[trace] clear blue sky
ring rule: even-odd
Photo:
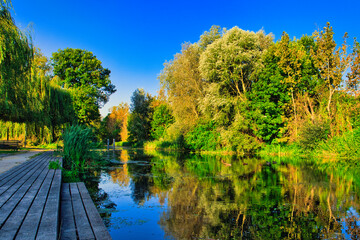
[[[236,25],[245,30],[257,31],[263,29],[268,33],[273,33],[277,41],[285,30],[290,36],[299,38],[304,34],[311,35],[315,30],[323,28],[329,21],[334,28],[336,42],[341,43],[343,34],[348,31],[350,38],[356,37],[360,39],[360,20],[359,16],[360,0],[326,1],[309,0],[265,1],[261,0],[207,1],[186,0],[180,1],[132,0],[63,0],[59,1],[43,0],[13,0],[13,6],[15,11],[14,18],[18,26],[23,29],[32,24],[32,34],[35,45],[40,48],[45,55],[50,57],[52,52],[69,47],[85,49],[93,52],[106,68],[111,70],[111,80],[116,86],[117,92],[111,96],[109,103],[105,105],[101,112],[103,116],[107,114],[109,108],[123,102],[130,102],[130,98],[135,88],[143,88],[154,96],[159,88],[157,77],[163,67],[164,61],[172,59],[174,54],[180,51],[182,42],[196,42],[201,34],[213,25],[218,25],[229,29]]]

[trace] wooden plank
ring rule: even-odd
[[[31,185],[35,182],[39,175],[39,173],[37,174],[32,174],[17,190],[6,202],[6,203],[1,206],[0,211],[0,227],[2,227],[6,220],[13,210],[29,189]],[[47,167],[45,164],[43,167],[38,170],[41,171]],[[2,200],[1,196],[0,200]]]
[[[6,184],[10,184],[9,183],[14,177],[18,177],[18,178],[24,175],[34,167],[36,166],[36,162],[34,161],[41,162],[46,156],[47,155],[42,155],[38,158],[35,158],[31,160],[24,164],[18,165],[16,169],[11,169],[5,173],[3,174],[7,174],[2,179],[0,182],[0,187],[1,187]]]
[[[4,192],[10,187],[18,181],[23,177],[29,172],[34,169],[38,167],[38,165],[42,164],[42,163],[47,161],[46,158],[46,156],[43,156],[43,157],[36,161],[37,162],[32,162],[32,164],[23,166],[24,167],[20,168],[20,171],[13,175],[9,176],[9,178],[5,179],[2,181],[2,185],[0,188],[0,195]]]
[[[85,209],[96,239],[111,240],[111,237],[100,216],[98,211],[93,202],[88,192],[84,183],[82,182],[78,182],[80,183],[77,183],[80,194],[84,205]]]
[[[75,222],[71,196],[70,191],[70,184],[68,183],[63,183],[62,185],[61,198],[61,228],[60,239],[63,240],[76,240],[77,238]]]
[[[24,240],[31,239],[35,239],[37,231],[45,205],[47,197],[54,175],[55,171],[48,171],[48,173],[37,195],[26,216],[16,237],[16,239],[20,239]]]
[[[29,189],[16,207],[0,230],[0,239],[14,239],[16,234],[22,223],[23,219],[24,219],[40,188],[49,170],[46,168],[44,168],[37,178],[35,182],[31,185]]]
[[[61,178],[61,170],[48,170],[51,171],[55,171],[54,177],[51,186],[42,216],[36,239],[46,240],[53,239],[57,239],[58,235],[59,223],[59,212],[60,204]]]
[[[80,240],[85,239],[95,239],[92,229],[85,211],[79,191],[76,183],[71,183],[70,185],[70,189],[72,200],[73,210],[74,208],[75,224],[77,229],[78,235]]]
[[[42,169],[47,167],[47,161],[43,161],[37,165],[23,176],[24,177],[14,178],[15,179],[13,184],[9,183],[9,185],[4,185],[4,186],[0,188],[0,192],[3,191],[0,195],[0,208],[1,210],[3,206],[18,190],[18,189],[22,188],[23,184],[27,183],[29,179],[33,179],[37,177],[37,171],[42,170]]]
[[[0,186],[2,186],[7,181],[6,179],[17,173],[18,173],[23,169],[21,168],[25,168],[31,165],[35,159],[31,159],[21,164],[16,166],[9,170],[1,174],[0,175]]]

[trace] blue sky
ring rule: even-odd
[[[52,52],[69,47],[85,49],[93,52],[106,68],[111,70],[111,80],[116,86],[117,92],[111,96],[110,100],[101,111],[103,116],[107,114],[109,108],[123,102],[130,102],[130,98],[135,88],[143,88],[148,92],[155,95],[160,86],[157,77],[163,67],[164,61],[172,59],[174,54],[181,50],[181,44],[185,42],[196,42],[201,34],[213,25],[218,25],[229,29],[236,25],[245,30],[257,31],[263,28],[266,33],[273,33],[277,41],[284,30],[291,36],[299,38],[304,34],[311,35],[315,30],[323,28],[329,21],[334,28],[336,42],[341,43],[343,34],[348,31],[350,38],[356,37],[360,39],[360,19],[358,13],[360,5],[360,1],[354,0],[332,1],[300,1],[296,0],[280,1],[276,0],[268,1],[253,0],[221,1],[198,1],[194,0],[174,1],[159,1],[83,0],[64,0],[60,1],[38,0],[13,0],[13,5],[15,12],[13,16],[17,24],[21,29],[25,29],[31,24],[33,40],[46,56],[50,57]]]

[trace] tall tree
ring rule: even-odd
[[[350,71],[347,76],[346,91],[348,91],[355,95],[355,96],[359,96],[360,92],[360,46],[359,41],[358,43],[356,39],[354,39],[354,44],[353,51],[351,54],[351,60]]]
[[[202,55],[201,55],[199,67],[203,78],[210,83],[214,82],[220,85],[224,94],[232,96],[237,96],[243,99],[247,99],[245,95],[251,88],[252,79],[252,74],[256,66],[259,62],[262,52],[269,46],[272,41],[272,35],[267,35],[262,31],[256,33],[248,31],[244,31],[236,26],[228,31],[221,37],[208,46]]]
[[[128,141],[134,143],[139,143],[143,142],[147,140],[151,140],[151,129],[152,111],[151,104],[154,98],[149,94],[145,93],[144,89],[138,89],[134,91],[134,92],[131,98],[131,102],[130,109],[131,113],[128,119],[128,132],[129,134]]]
[[[253,84],[253,88],[249,95],[249,100],[251,101],[250,110],[248,113],[248,117],[255,123],[254,131],[257,137],[270,144],[274,139],[281,139],[285,134],[288,121],[286,114],[286,105],[292,101],[287,87],[284,83],[284,77],[278,63],[280,61],[280,57],[275,54],[278,48],[277,43],[270,46],[262,58],[263,66],[258,70],[257,79]]]
[[[186,132],[199,118],[199,100],[203,95],[203,86],[204,82],[201,78],[198,68],[200,55],[202,51],[200,47],[196,44],[189,44],[187,43],[182,45],[182,49],[181,53],[176,54],[173,60],[164,64],[165,66],[160,75],[160,81],[162,85],[167,91],[169,97],[168,98],[175,118],[178,123],[183,126],[183,127]]]
[[[317,49],[312,51],[312,55],[315,62],[315,66],[319,69],[319,73],[325,84],[328,90],[328,99],[326,108],[330,117],[331,113],[331,105],[334,93],[338,90],[342,82],[342,79],[348,66],[350,58],[347,54],[347,44],[346,46],[347,33],[345,33],[344,38],[344,42],[340,47],[336,49],[336,44],[333,38],[334,33],[332,28],[328,22],[327,25],[322,31],[314,33],[317,45]]]
[[[289,89],[291,94],[292,104],[294,114],[295,124],[295,132],[297,136],[297,114],[295,100],[295,93],[301,80],[302,75],[302,71],[303,65],[302,67],[303,60],[306,54],[304,47],[300,44],[294,41],[290,41],[289,35],[284,32],[280,41],[277,46],[275,53],[279,60],[278,65],[286,77],[283,79],[283,83],[287,85]]]
[[[54,74],[60,78],[60,86],[66,89],[70,89],[73,94],[74,107],[79,121],[81,123],[90,124],[99,121],[100,116],[99,109],[101,107],[109,100],[109,96],[116,91],[114,86],[110,80],[110,70],[103,67],[101,61],[97,59],[93,53],[86,50],[68,48],[54,53],[53,54],[51,60]]]
[[[167,90],[169,104],[175,119],[175,128],[183,134],[190,130],[196,123],[200,117],[199,100],[204,97],[204,85],[205,83],[200,75],[199,66],[200,55],[208,46],[221,37],[222,32],[220,26],[212,26],[209,31],[205,31],[200,37],[199,41],[193,44],[189,43],[183,43],[181,52],[176,54],[173,60],[165,63],[162,71],[159,77],[162,87]]]
[[[0,8],[0,119],[20,122],[24,122],[28,116],[26,106],[27,108],[27,93],[29,86],[29,81],[31,64],[33,57],[33,48],[30,35],[28,35],[20,30],[15,24],[10,12],[11,1],[1,1]]]
[[[172,116],[172,112],[168,105],[164,103],[158,106],[154,109],[153,117],[151,123],[152,130],[151,135],[153,138],[157,140],[165,136],[166,130],[174,121],[174,117]]]

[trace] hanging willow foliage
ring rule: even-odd
[[[4,120],[9,120],[19,122],[26,122],[29,115],[26,113],[27,107],[27,94],[29,87],[30,70],[33,57],[33,48],[30,35],[28,36],[17,28],[9,11],[9,1],[1,1],[0,20],[0,118]]]
[[[70,92],[59,87],[56,79],[51,79],[50,74],[51,69],[47,58],[41,54],[40,50],[33,47],[30,36],[18,29],[10,13],[12,7],[10,1],[6,0],[0,0],[0,138],[7,138],[24,140],[26,135],[29,140],[34,143],[49,143],[58,139],[65,124],[72,123],[76,121],[71,94]]]

